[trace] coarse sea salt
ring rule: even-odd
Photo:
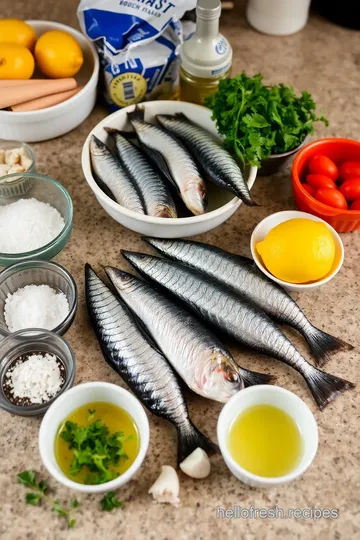
[[[46,203],[33,198],[29,199],[22,199],[4,206],[0,206],[0,252],[16,254],[31,251],[39,248],[47,244],[56,238],[64,228],[65,222],[59,211],[47,203]]]
[[[27,399],[34,404],[39,404],[48,401],[59,392],[64,383],[64,379],[61,375],[58,358],[54,355],[48,353],[34,354],[28,356],[26,360],[17,364],[6,372],[5,381],[13,398]]]
[[[27,285],[17,290],[13,294],[9,293],[5,301],[4,312],[4,316],[6,324],[10,332],[14,332],[22,329],[31,328],[39,328],[52,330],[62,323],[70,311],[68,301],[66,295],[62,292],[54,289],[47,285]]]

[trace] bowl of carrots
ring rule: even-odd
[[[295,200],[299,210],[313,214],[325,220],[338,232],[347,232],[360,229],[360,142],[354,140],[342,138],[328,138],[312,142],[301,149],[294,160],[292,168],[292,182]]]

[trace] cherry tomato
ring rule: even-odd
[[[316,191],[315,197],[318,201],[335,208],[343,209],[347,209],[347,203],[343,195],[338,190],[331,188],[321,188]]]
[[[318,174],[326,176],[335,181],[339,175],[338,169],[334,162],[329,158],[323,155],[316,155],[310,159],[309,164],[309,170],[311,174]]]
[[[347,161],[342,164],[339,169],[339,175],[341,180],[347,180],[348,178],[355,177],[360,177],[360,161]]]
[[[336,185],[334,181],[330,178],[324,175],[320,174],[309,174],[306,178],[307,183],[311,186],[316,189],[323,188],[331,188],[335,189]]]
[[[360,198],[356,200],[351,204],[350,209],[351,210],[355,210],[360,211]]]
[[[315,188],[305,183],[301,186],[307,191],[309,195],[315,198],[315,194],[316,192]]]
[[[348,178],[340,187],[339,189],[341,193],[342,193],[346,200],[351,201],[360,198],[360,176],[358,177]]]

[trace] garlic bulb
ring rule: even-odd
[[[209,458],[204,450],[200,448],[196,448],[180,465],[180,468],[184,473],[193,478],[199,479],[207,477],[209,475],[211,467]]]
[[[178,476],[174,468],[170,466],[166,465],[162,467],[160,475],[155,482],[150,488],[148,493],[153,495],[154,502],[163,503],[169,503],[175,506],[180,506],[179,489],[180,489]]]

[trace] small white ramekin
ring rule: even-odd
[[[291,211],[283,211],[272,214],[263,219],[255,228],[252,233],[250,243],[251,253],[255,263],[260,270],[270,279],[289,291],[297,292],[301,292],[314,289],[327,283],[338,273],[342,266],[344,259],[344,247],[340,237],[333,227],[317,216],[305,212],[289,210]],[[305,218],[324,223],[330,231],[334,239],[336,250],[334,263],[330,273],[322,279],[308,283],[301,283],[297,284],[284,281],[277,278],[267,270],[262,260],[257,251],[256,246],[258,242],[262,241],[273,228],[281,223],[296,218]]]
[[[239,480],[253,487],[265,488],[287,483],[302,475],[312,462],[316,454],[318,445],[318,432],[316,420],[306,403],[293,393],[280,387],[271,385],[257,385],[240,391],[227,402],[220,413],[217,426],[217,435],[219,447],[225,462],[229,469]],[[228,438],[231,425],[238,415],[248,408],[260,404],[268,404],[280,408],[290,416],[297,424],[300,430],[303,442],[303,451],[301,459],[296,468],[288,474],[278,477],[262,477],[251,473],[243,468],[232,458],[228,446]]]
[[[140,467],[146,455],[149,442],[149,422],[143,407],[137,398],[128,391],[117,385],[104,382],[90,382],[76,386],[65,392],[50,406],[41,423],[39,434],[39,449],[42,461],[49,473],[54,479],[68,488],[87,493],[100,493],[112,490],[116,490],[125,484],[133,477]],[[140,445],[138,455],[128,470],[112,481],[97,485],[87,485],[74,482],[63,473],[57,463],[54,452],[55,438],[60,425],[71,412],[83,405],[91,402],[108,402],[124,409],[131,415],[135,422],[139,431]]]

